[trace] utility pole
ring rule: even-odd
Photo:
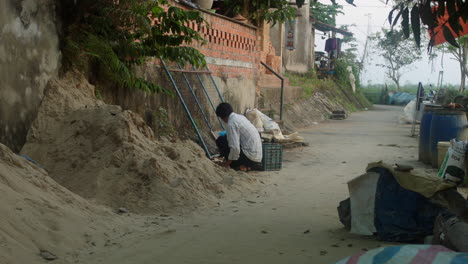
[[[333,27],[336,27],[336,16],[333,12],[332,19],[333,23]],[[332,38],[335,39],[336,37],[336,31],[334,30],[332,30]],[[336,6],[335,2],[334,4],[333,2],[332,5]]]
[[[370,24],[372,16],[370,13],[366,13],[368,14],[364,15],[368,17],[368,21],[367,32],[366,40],[362,57],[361,58],[361,62],[360,60],[361,65],[364,65],[364,62],[367,56],[369,43],[369,36],[370,36],[372,32],[371,31],[371,26]]]
[[[364,48],[360,63],[361,71],[363,72],[364,68],[364,64],[368,53],[368,49],[370,40],[370,36],[372,33],[371,24],[371,20],[372,16],[371,13],[367,13],[365,16],[369,17],[368,18],[367,34]],[[360,76],[362,79],[363,75],[363,74],[361,74]]]
[[[444,71],[442,70],[438,72],[440,73],[439,74],[437,84],[437,88],[440,92],[441,87],[442,89],[443,81]]]

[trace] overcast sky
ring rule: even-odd
[[[355,24],[356,26],[349,29],[354,35],[358,42],[359,56],[362,56],[368,31],[372,34],[381,30],[382,27],[389,28],[389,24],[387,18],[392,7],[377,0],[353,0],[357,7],[348,4],[343,0],[337,0],[336,2],[344,6],[344,15],[337,16],[337,25],[346,25]],[[444,72],[444,83],[449,83],[459,85],[460,81],[460,73],[457,62],[451,59],[449,54],[445,54],[442,59],[441,53],[433,63],[429,63],[426,47],[421,47],[423,50],[423,60],[414,64],[407,69],[402,77],[401,84],[408,83],[417,83],[421,81],[425,86],[429,84],[436,85],[439,73],[442,69]],[[366,60],[364,72],[361,77],[362,84],[373,83],[392,83],[386,77],[383,69],[374,65],[382,60],[377,55],[370,53],[368,60]],[[323,33],[316,31],[316,51],[323,51],[325,40],[320,39]],[[319,0],[321,3],[330,4],[330,0]]]

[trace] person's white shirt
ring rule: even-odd
[[[240,156],[240,151],[242,150],[246,157],[255,162],[262,162],[262,145],[261,138],[258,131],[248,119],[242,115],[231,113],[228,120],[227,127],[227,138],[230,150],[228,158],[230,160],[238,160]]]

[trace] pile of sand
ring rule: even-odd
[[[85,200],[62,187],[49,177],[45,171],[24,158],[17,155],[4,145],[0,144],[0,191],[1,195],[0,204],[0,263],[4,264],[11,263],[38,263],[44,261],[38,253],[42,250],[46,250],[56,255],[60,261],[73,251],[86,245],[87,241],[86,234],[95,234],[98,230],[102,231],[108,229],[104,226],[98,224],[96,220],[110,217],[110,213],[91,205]],[[107,221],[98,221],[102,223],[111,224]]]
[[[28,135],[27,143],[22,150],[22,154],[31,157],[44,167],[55,180],[70,190],[88,199],[113,207],[124,207],[137,212],[166,211],[176,208],[192,209],[196,207],[214,204],[218,198],[227,192],[235,190],[239,193],[246,190],[248,179],[245,174],[221,168],[208,159],[201,148],[191,141],[172,142],[155,140],[153,133],[140,116],[130,111],[123,110],[118,106],[105,104],[94,97],[94,87],[86,82],[84,77],[76,73],[69,73],[61,79],[50,81],[37,117]]]

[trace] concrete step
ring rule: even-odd
[[[277,87],[275,86],[281,87],[281,81],[277,76],[268,74],[264,74],[260,76],[260,77],[258,85],[261,87]],[[284,84],[285,86],[289,86],[289,79],[285,77],[284,78]]]

